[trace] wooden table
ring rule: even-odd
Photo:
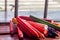
[[[6,35],[1,34],[2,33],[10,33],[9,26],[10,25],[1,25],[0,28],[0,36],[0,40],[19,40],[18,36],[16,35],[15,34],[12,38],[10,35],[11,34],[4,34]],[[56,38],[45,38],[48,40],[60,40],[60,37]],[[23,39],[25,40],[29,40],[31,39],[25,38]],[[40,40],[44,40],[46,39],[42,39]]]

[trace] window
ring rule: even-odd
[[[59,4],[60,0],[49,0],[48,5],[48,13],[47,18],[57,21],[60,21],[60,2]]]
[[[0,21],[4,20],[5,14],[4,16],[5,6],[4,8],[5,3],[4,0],[0,0]]]
[[[14,18],[14,11],[11,11],[14,9],[12,8],[14,4],[14,0],[7,0],[7,13],[5,15],[5,0],[0,0],[0,22],[9,22],[10,21],[13,16]],[[6,17],[6,18],[5,19],[5,17]]]
[[[18,4],[18,14],[19,16],[23,15],[27,16],[31,15],[41,18],[43,18],[44,14],[44,12],[45,0],[17,0],[19,1]],[[5,15],[5,0],[0,0],[0,22],[9,22],[14,16],[14,12],[15,4],[15,0],[7,0],[7,13]],[[59,18],[60,14],[59,16],[60,12],[59,9],[60,11],[60,1],[58,0],[48,0],[48,11],[47,18],[50,19],[57,21],[59,21],[60,20],[60,16]],[[5,17],[6,15],[6,19]],[[57,15],[58,15],[58,16],[57,17]]]
[[[26,16],[33,15],[37,17],[38,17],[43,18],[44,8],[45,0],[19,0],[19,15],[25,15]],[[39,16],[37,16],[37,15],[38,15]]]

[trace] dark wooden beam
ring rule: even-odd
[[[8,22],[0,22],[0,25],[10,25],[10,23]]]
[[[18,0],[15,0],[15,14],[14,14],[16,18],[18,15]]]
[[[5,0],[5,20],[6,22],[7,14],[7,0]]]
[[[10,35],[10,33],[0,33],[0,35]]]
[[[44,18],[47,18],[47,14],[48,8],[48,0],[45,0],[45,4],[44,13]]]

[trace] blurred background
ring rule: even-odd
[[[44,14],[44,12],[45,0],[19,0],[18,5],[18,14],[19,16],[22,15],[28,16],[31,15],[41,18],[43,18]],[[15,0],[0,0],[0,22],[8,22],[14,17],[14,13],[15,9],[14,11],[15,7]],[[60,21],[60,0],[48,0],[48,7],[47,11],[48,9],[47,14],[47,18],[50,19],[54,20],[55,21]]]

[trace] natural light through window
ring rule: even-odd
[[[18,5],[18,11],[19,15],[18,13],[19,17],[21,15],[27,15],[25,16],[33,15],[39,17],[39,18],[43,18],[44,11],[45,1],[46,0],[19,0]],[[59,13],[60,15],[60,10],[59,12],[60,8],[60,1],[58,0],[48,0],[48,14],[47,18],[51,19],[56,20],[60,20],[59,18],[60,18],[59,16],[58,18],[55,14],[58,14],[60,16]],[[7,18],[7,21],[11,20],[12,17],[13,19],[14,15],[15,4],[15,0],[7,0],[7,16],[6,14]],[[0,20],[5,20],[5,0],[0,0],[0,17],[1,19]],[[38,15],[39,16],[37,16],[37,15]],[[56,18],[57,18],[58,19],[56,19]]]

